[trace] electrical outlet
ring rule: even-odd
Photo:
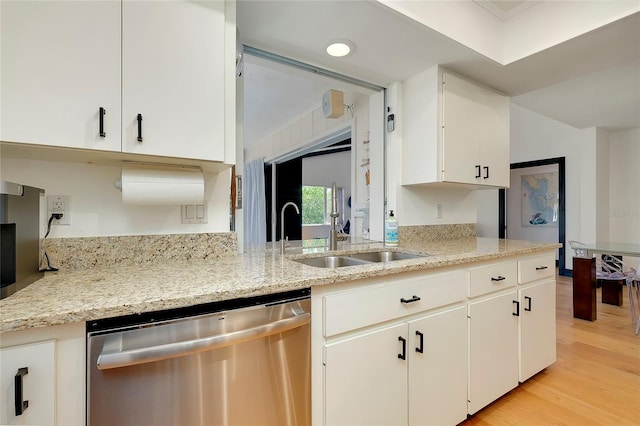
[[[53,214],[62,214],[62,219],[53,219],[51,223],[59,225],[71,225],[70,216],[70,196],[58,195],[53,195],[51,196],[47,196],[47,223]]]
[[[439,203],[437,203],[436,206],[436,218],[438,219],[442,219],[443,217],[443,205]]]

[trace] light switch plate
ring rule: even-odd
[[[207,208],[206,204],[201,204],[197,205],[181,205],[181,224],[208,224],[208,219]]]

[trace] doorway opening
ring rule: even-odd
[[[285,203],[291,201],[301,208],[299,215],[293,209],[285,210],[285,236],[292,240],[307,240],[315,238],[326,238],[329,234],[329,219],[332,182],[337,184],[339,215],[337,222],[340,231],[344,232],[345,224],[350,221],[350,208],[346,209],[344,203],[345,194],[351,196],[351,141],[348,136],[346,139],[323,148],[316,149],[306,154],[284,161],[265,163],[265,190],[267,223],[275,226],[275,231],[272,226],[267,226],[267,242],[279,240],[281,232],[281,223],[271,218],[274,213],[277,219]],[[271,176],[275,172],[275,181]]]
[[[302,207],[302,185],[330,188],[336,182],[336,193],[343,199],[342,219],[336,224],[343,229],[346,224],[353,238],[365,238],[364,224],[368,223],[369,211],[383,211],[384,185],[377,183],[384,178],[384,135],[383,128],[385,89],[380,87],[323,70],[244,45],[245,59],[251,59],[245,63],[243,101],[243,161],[246,171],[248,164],[262,161],[258,170],[266,169],[266,173],[260,173],[265,195],[260,208],[247,207],[243,213],[245,222],[258,226],[241,230],[246,247],[259,246],[260,241],[254,243],[253,239],[265,238],[264,242],[273,242],[281,238],[280,217],[283,205],[290,201]],[[315,239],[328,233],[326,224],[312,223],[302,226],[302,217],[292,208],[284,211],[285,234],[290,240]],[[323,96],[329,89],[342,91],[344,95],[344,114],[335,118],[324,111]],[[316,181],[301,181],[300,175],[306,176],[312,162],[317,170]],[[381,233],[384,217],[381,213],[376,223]],[[323,160],[322,157],[339,156],[340,160]],[[255,192],[245,188],[247,200]],[[369,187],[369,175],[377,185]]]
[[[571,270],[566,269],[566,254],[565,245],[566,231],[565,208],[565,157],[530,161],[511,164],[512,177],[517,175],[517,179],[512,179],[512,187],[508,190],[500,189],[498,195],[499,226],[498,231],[499,238],[556,241],[563,245],[558,249],[557,259],[558,273],[562,276],[571,276]],[[531,186],[529,182],[533,179],[547,179],[544,175],[557,173],[557,182],[553,183],[557,188],[557,199],[548,204],[552,209],[550,220],[545,215],[542,208],[539,212],[530,213],[533,209],[526,208],[536,201],[531,193]]]

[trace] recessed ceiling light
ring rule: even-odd
[[[330,42],[326,48],[326,52],[330,55],[336,57],[343,57],[348,55],[354,51],[355,47],[354,43],[349,40],[345,39],[341,39],[337,40],[334,40]]]

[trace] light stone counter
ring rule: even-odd
[[[260,295],[410,271],[423,270],[555,249],[560,244],[477,238],[465,238],[456,240],[409,242],[395,249],[428,254],[432,256],[414,259],[339,268],[334,270],[303,265],[291,259],[313,255],[304,253],[304,249],[291,248],[287,256],[281,256],[277,250],[208,259],[184,260],[112,267],[96,267],[64,272],[50,272],[26,288],[0,301],[0,333],[54,325],[188,306],[205,303]],[[378,243],[349,246],[350,251],[366,251],[382,246]]]

